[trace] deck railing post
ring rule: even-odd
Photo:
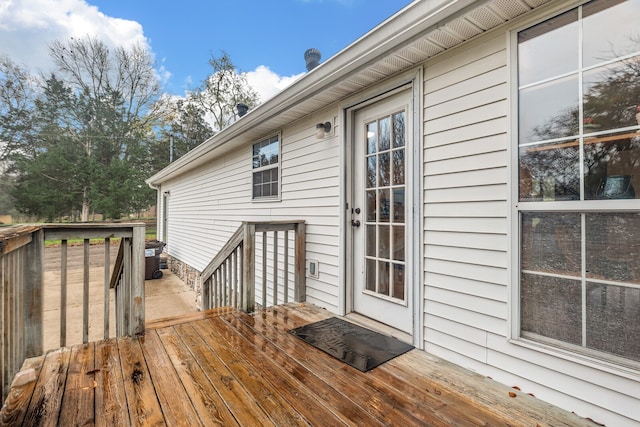
[[[145,306],[144,302],[145,264],[145,226],[141,224],[133,226],[133,232],[131,252],[131,306],[130,335],[142,335],[145,331]]]
[[[122,280],[120,284],[119,292],[121,297],[121,307],[120,314],[122,325],[121,332],[119,335],[125,336],[131,334],[131,295],[132,295],[131,288],[131,282],[132,278],[131,273],[131,238],[124,238],[122,242],[124,250],[123,253],[123,271]]]
[[[24,337],[24,356],[28,358],[43,354],[43,283],[44,261],[44,231],[40,229],[32,233],[32,241],[26,248],[26,262],[24,266],[25,270],[26,279],[24,283],[25,288],[24,293],[24,312],[25,316]]]
[[[295,290],[294,297],[296,302],[304,302],[306,299],[306,234],[306,227],[304,222],[298,222],[295,228]]]
[[[90,249],[90,240],[87,238],[85,238],[83,244],[83,258],[84,262],[83,267],[83,333],[83,343],[89,343],[89,292],[90,288],[89,283]]]
[[[255,224],[248,223],[244,225],[243,262],[243,276],[244,294],[242,300],[242,305],[241,309],[246,312],[253,312],[255,307]]]

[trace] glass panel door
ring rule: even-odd
[[[351,207],[352,273],[351,278],[352,311],[393,327],[413,335],[413,298],[418,293],[413,291],[410,270],[410,206],[410,164],[409,160],[411,127],[409,123],[412,90],[408,88],[354,112],[352,148],[352,166],[351,174],[352,188]]]

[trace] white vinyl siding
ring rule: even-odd
[[[423,204],[424,226],[423,240],[424,272],[424,347],[427,351],[507,384],[517,385],[525,391],[583,415],[614,420],[620,425],[639,419],[636,411],[639,385],[628,375],[618,375],[615,370],[582,363],[568,355],[559,355],[534,346],[511,342],[510,330],[513,320],[509,297],[512,285],[511,193],[512,189],[510,164],[512,139],[509,132],[511,110],[507,42],[508,36],[503,32],[474,42],[463,49],[451,52],[424,65],[423,138]]]
[[[315,138],[314,121],[305,122],[281,131],[281,195],[278,201],[252,202],[252,158],[251,144],[227,153],[204,166],[163,184],[163,191],[171,190],[169,233],[172,238],[168,253],[199,271],[203,269],[243,221],[306,220],[306,258],[319,261],[319,279],[307,278],[307,300],[337,312],[338,301],[339,207],[339,147],[338,138],[328,138],[318,142]]]
[[[470,358],[479,363],[487,363],[486,338],[488,333],[506,335],[508,311],[506,295],[509,277],[508,230],[507,133],[508,93],[505,41],[502,35],[448,57],[425,67],[424,126],[424,223],[425,337],[425,349],[468,366]]]

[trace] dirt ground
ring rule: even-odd
[[[169,270],[164,268],[162,279],[145,280],[145,315],[147,321],[197,311],[195,293]],[[61,342],[60,335],[61,312],[60,308],[61,294],[61,249],[58,245],[45,248],[45,282],[43,309],[44,329],[44,347],[45,351],[59,347]],[[67,322],[66,345],[82,343],[83,301],[83,274],[84,254],[83,245],[67,247]],[[101,340],[104,336],[104,303],[105,299],[104,284],[104,245],[90,245],[89,258],[89,341]],[[109,336],[115,336],[115,319],[114,290],[110,290],[110,328]],[[110,254],[111,270],[117,254],[118,244],[112,244]]]

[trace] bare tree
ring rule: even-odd
[[[190,95],[190,100],[200,106],[211,121],[214,130],[221,130],[237,119],[236,105],[240,103],[245,104],[250,108],[258,104],[259,98],[257,92],[250,87],[244,74],[238,72],[227,53],[223,51],[220,57],[213,56],[208,60],[213,70],[212,74],[205,79],[201,87]]]
[[[32,136],[30,131],[37,85],[37,81],[29,72],[13,62],[9,57],[0,55],[0,161],[5,161],[10,153],[17,151],[32,152],[31,142]]]

